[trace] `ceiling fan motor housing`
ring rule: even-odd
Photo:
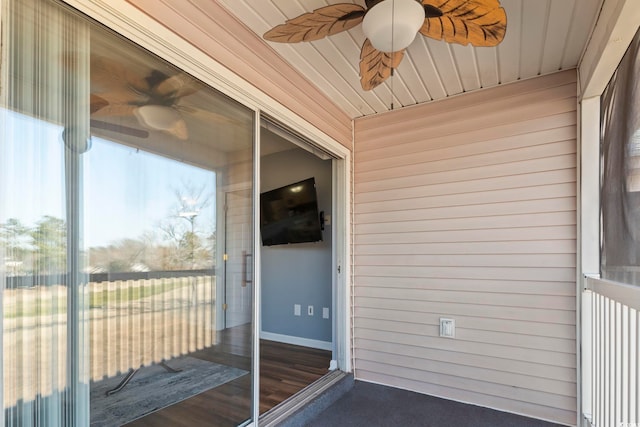
[[[181,118],[180,114],[174,109],[170,107],[161,105],[142,105],[133,112],[143,126],[151,129],[160,130],[168,130],[175,126],[176,124]]]
[[[419,2],[415,0],[382,0],[368,10],[363,20],[362,27],[365,35],[376,49],[383,52],[394,52],[402,50],[406,48],[411,44],[424,21],[425,17],[425,13],[424,6]]]

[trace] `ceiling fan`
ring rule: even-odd
[[[189,134],[185,118],[185,113],[199,118],[207,122],[230,123],[234,121],[226,116],[185,104],[184,99],[200,90],[196,80],[183,73],[170,75],[158,70],[151,70],[146,75],[140,76],[115,60],[100,56],[93,56],[91,60],[91,86],[90,109],[92,126],[112,131],[120,132],[141,138],[148,137],[149,132],[100,120],[101,118],[121,116],[131,116],[136,118],[138,123],[145,129],[161,131],[182,140],[189,139]]]
[[[425,36],[451,43],[466,45],[470,43],[474,46],[495,46],[503,40],[506,30],[506,14],[498,0],[365,0],[366,7],[350,3],[341,3],[319,8],[311,12],[303,14],[271,29],[264,34],[264,39],[275,42],[292,43],[316,40],[348,30],[362,23],[366,39],[362,47],[360,58],[360,77],[361,85],[364,90],[372,90],[386,80],[399,65],[404,55],[405,50],[411,43],[418,32]]]

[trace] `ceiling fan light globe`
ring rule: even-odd
[[[143,126],[152,129],[165,131],[172,129],[181,118],[180,113],[173,108],[161,105],[145,105],[136,109],[134,113]]]
[[[394,52],[402,50],[408,47],[413,41],[418,31],[423,24],[425,17],[424,5],[415,0],[384,0],[371,8],[365,16],[362,25],[363,31],[365,35],[376,49],[383,52]]]

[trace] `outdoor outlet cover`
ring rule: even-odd
[[[444,318],[440,318],[440,331],[439,335],[442,337],[453,338],[455,338],[455,321],[454,319]]]

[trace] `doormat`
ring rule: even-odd
[[[171,367],[182,371],[175,373],[170,373],[161,366],[155,365],[141,368],[131,380],[120,392],[107,396],[106,392],[116,387],[125,375],[91,384],[90,399],[90,426],[95,427],[110,427],[122,425],[153,412],[184,400],[233,380],[248,373],[247,371],[191,357],[183,357],[167,362]]]

